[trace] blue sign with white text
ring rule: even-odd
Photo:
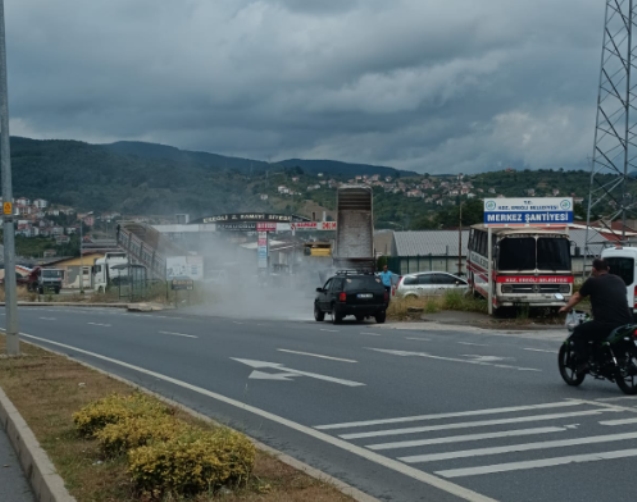
[[[499,198],[495,199],[484,199],[484,224],[494,226],[521,225],[567,225],[573,222],[573,203],[572,198],[538,198],[516,199]]]

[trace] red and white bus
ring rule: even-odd
[[[492,228],[492,299],[494,308],[513,306],[550,307],[557,308],[563,306],[573,293],[574,276],[572,271],[569,234],[564,230],[526,227],[522,228]],[[488,229],[481,225],[476,225],[471,228],[467,261],[468,281],[472,290],[488,299]],[[555,298],[558,293],[563,296],[564,300]]]

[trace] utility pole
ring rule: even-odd
[[[80,218],[80,274],[80,294],[84,294],[83,274],[84,270],[83,265],[83,222],[84,224],[83,218]]]
[[[0,0],[0,136],[0,161],[3,202],[4,258],[5,276],[4,280],[5,294],[6,329],[6,348],[8,356],[16,356],[20,354],[17,309],[17,294],[15,260],[15,244],[11,164],[10,159],[9,117],[5,27],[4,0]]]
[[[463,201],[461,201],[459,208],[459,221],[458,238],[459,242],[458,249],[458,275],[460,276],[462,273],[462,211]]]

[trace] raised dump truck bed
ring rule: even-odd
[[[373,193],[370,187],[358,185],[344,185],[337,190],[337,229],[336,244],[334,254],[334,264],[337,268],[374,269],[373,234]]]

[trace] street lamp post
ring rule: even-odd
[[[15,245],[11,165],[10,156],[9,117],[7,75],[4,0],[0,0],[0,136],[0,162],[2,186],[3,206],[4,261],[5,273],[4,283],[5,289],[6,337],[6,348],[8,356],[16,356],[20,354],[17,309],[17,295],[15,261]]]

